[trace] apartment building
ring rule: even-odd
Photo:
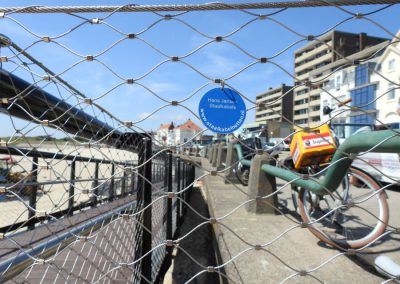
[[[310,72],[317,69],[348,56],[380,43],[387,40],[383,38],[369,36],[364,33],[356,34],[338,31],[331,31],[316,39],[305,46],[299,49],[295,53],[295,63],[294,70],[296,79],[293,100],[293,121],[296,128],[305,127],[312,127],[317,126],[320,122],[320,96],[321,90],[318,84],[310,86],[304,82],[310,81]],[[318,79],[318,76],[314,75]]]
[[[315,80],[319,77],[323,78],[321,89],[320,98],[321,103],[320,112],[321,122],[324,123],[330,120],[328,116],[323,115],[322,109],[326,106],[333,107],[339,103],[351,98],[352,100],[347,106],[342,108],[339,112],[335,113],[331,119],[333,124],[342,124],[346,123],[359,124],[375,124],[379,111],[376,103],[384,98],[377,100],[378,94],[382,90],[383,84],[387,82],[378,75],[381,74],[381,68],[379,63],[383,54],[390,41],[386,41],[358,52],[347,57],[348,61],[359,62],[359,64],[346,67],[347,59],[341,59],[325,66],[310,72],[310,79]],[[354,126],[345,128],[337,127],[335,129],[336,134],[340,137],[347,137],[358,128]],[[356,107],[362,110],[355,111],[349,108]],[[343,131],[343,133],[338,132]]]
[[[266,92],[256,96],[256,102],[257,106],[256,111],[256,122],[258,123],[281,122],[288,122],[292,123],[293,119],[293,86],[287,86],[283,84],[276,88],[269,88]]]
[[[377,100],[378,118],[380,122],[389,123],[400,122],[400,67],[400,44],[398,39],[400,36],[400,31],[399,31],[385,50],[385,51],[379,59],[378,64],[380,68],[379,72],[381,76],[374,74],[375,80],[380,80],[379,88],[377,94]]]

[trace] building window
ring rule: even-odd
[[[297,110],[293,113],[296,115],[307,114],[308,110],[309,109],[300,109],[302,110]]]
[[[365,84],[368,82],[368,69],[363,65],[356,67],[355,76],[355,86],[357,86]]]
[[[373,113],[369,114],[364,114],[351,117],[351,118],[350,122],[353,124],[360,124],[357,126],[358,125],[353,125],[351,128],[351,133],[353,133],[360,128],[367,125],[373,125],[375,122],[375,114],[371,114]]]
[[[351,118],[352,122],[352,123],[363,124],[374,124],[375,119],[373,114],[362,114],[364,115],[359,115]]]
[[[341,76],[340,75],[336,77],[336,90],[339,90],[341,86]]]
[[[296,96],[299,96],[307,93],[308,91],[308,89],[304,89],[296,92]]]
[[[355,79],[355,74],[354,70],[353,70],[349,72],[348,77],[348,83],[352,83]]]
[[[362,110],[373,110],[376,108],[375,105],[375,85],[370,85],[370,86],[359,88],[351,91],[352,105],[353,106],[358,107]]]
[[[391,59],[390,61],[389,59],[388,65],[388,69],[389,71],[393,71],[395,67],[395,59]]]
[[[375,101],[375,85],[371,85],[366,87],[361,88],[351,91],[352,105],[361,109],[362,110],[376,110]],[[350,120],[351,123],[360,124],[360,126],[352,126],[352,133],[362,126],[367,124],[369,125],[374,124],[375,120],[375,114],[373,113],[367,114],[363,114],[352,116]]]
[[[309,121],[306,119],[298,119],[300,120],[295,120],[295,124],[305,124]]]
[[[389,83],[387,95],[387,99],[390,100],[395,98],[395,85],[393,83]]]
[[[308,99],[300,99],[302,100],[295,101],[295,105],[300,105],[308,103]]]
[[[346,128],[344,124],[346,124],[346,118],[344,117],[337,117],[332,119],[332,124],[334,128],[335,136],[339,138],[346,138],[345,133],[345,128]]]
[[[343,71],[343,85],[347,84],[348,82],[348,72],[347,71]]]
[[[320,105],[315,106],[311,107],[311,111],[319,111],[320,109]]]

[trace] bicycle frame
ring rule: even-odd
[[[274,176],[311,191],[319,195],[326,195],[336,190],[345,176],[351,165],[355,154],[373,149],[374,152],[385,153],[400,153],[400,130],[381,130],[365,133],[360,133],[350,137],[343,143],[339,147],[336,151],[332,159],[331,164],[327,167],[325,175],[323,179],[319,179],[306,176],[300,174],[289,170],[266,164],[261,167],[261,170],[270,175]],[[250,167],[252,161],[244,159],[242,149],[240,144],[235,144],[239,160],[242,164]]]

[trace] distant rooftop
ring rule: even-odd
[[[360,35],[362,34],[370,38],[371,38],[379,39],[383,41],[389,40],[387,38],[383,38],[374,36],[371,36],[365,33],[353,33],[340,31],[336,30],[333,30],[324,34],[319,37],[317,37],[315,38],[319,40],[317,41],[313,40],[304,46],[296,50],[295,49],[295,54],[302,52],[310,48],[314,45],[318,43],[318,41],[322,41],[331,37],[335,33],[345,35]]]
[[[175,127],[173,123],[173,122],[166,124],[161,125],[159,129],[162,130],[160,129],[179,130],[190,130],[198,132],[198,131],[202,131],[202,128],[201,128],[190,119],[189,119],[184,123]]]

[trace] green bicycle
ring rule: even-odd
[[[367,133],[360,133],[349,138],[337,149],[329,165],[324,169],[322,174],[318,176],[300,174],[297,172],[267,164],[264,164],[261,168],[264,172],[288,182],[300,189],[298,200],[299,212],[304,225],[320,240],[335,247],[343,249],[362,247],[374,242],[385,232],[389,219],[389,210],[384,189],[372,178],[362,171],[351,167],[353,161],[358,153],[372,150],[381,153],[400,153],[400,132],[396,130],[381,130]],[[345,199],[337,190],[348,177],[356,178],[360,184],[350,186],[348,194]],[[236,144],[239,161],[249,167],[252,161],[243,159],[241,146]]]

